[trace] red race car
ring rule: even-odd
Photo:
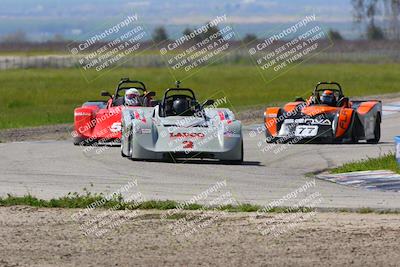
[[[73,141],[74,145],[90,145],[98,143],[120,143],[121,135],[121,114],[123,109],[136,106],[153,106],[157,103],[152,100],[156,93],[152,92],[148,92],[144,83],[139,81],[130,80],[129,78],[122,78],[115,91],[114,95],[112,95],[108,92],[104,91],[101,92],[101,96],[109,97],[109,101],[89,101],[74,110],[74,122]]]

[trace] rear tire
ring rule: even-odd
[[[83,144],[84,139],[83,138],[75,137],[73,139],[73,144],[76,146],[81,145],[82,142]]]
[[[96,141],[92,140],[91,142],[89,139],[80,137],[74,137],[73,140],[73,144],[77,146],[90,146],[96,144]]]
[[[350,138],[351,138],[350,142],[353,144],[357,144],[358,143],[360,138],[359,139],[360,134],[358,129],[361,127],[361,122],[360,122],[358,117],[354,112],[353,115],[351,126],[352,124],[351,134]]]
[[[378,115],[376,121],[374,132],[375,137],[376,138],[367,140],[367,143],[371,144],[375,144],[379,143],[379,141],[381,137],[381,124],[380,115]]]
[[[359,142],[359,138],[356,133],[354,127],[353,127],[351,135],[351,143],[356,144]]]

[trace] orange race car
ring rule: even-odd
[[[365,140],[369,143],[378,143],[381,135],[382,103],[377,100],[351,101],[345,96],[339,83],[335,82],[322,82],[318,83],[309,99],[305,100],[301,98],[297,98],[294,102],[287,103],[283,108],[279,107],[269,107],[265,109],[264,116],[264,120],[267,142],[272,143],[284,143],[289,142],[293,143],[314,141],[312,142],[330,143],[345,142],[356,143],[360,140]]]

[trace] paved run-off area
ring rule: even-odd
[[[72,145],[71,141],[44,141],[0,143],[0,195],[4,196],[8,193],[19,195],[31,194],[40,198],[62,197],[69,192],[81,192],[85,188],[93,192],[112,192],[119,189],[134,179],[138,180],[137,188],[146,199],[167,199],[181,201],[188,200],[206,190],[218,182],[226,180],[225,191],[229,191],[235,200],[242,203],[251,203],[266,205],[296,190],[313,179],[305,174],[336,166],[342,163],[367,157],[375,157],[394,150],[393,137],[400,134],[400,116],[396,113],[384,117],[382,127],[382,139],[378,145],[369,144],[321,145],[312,144],[284,145],[270,148],[266,153],[261,152],[260,146],[267,146],[263,132],[251,138],[249,130],[244,130],[245,163],[241,165],[225,165],[210,161],[198,161],[174,164],[175,163],[131,161],[121,157],[119,147],[97,147],[85,152],[82,147]],[[287,200],[281,205],[290,205],[302,196],[316,192],[320,194],[322,201],[316,205],[321,207],[346,208],[359,208],[364,207],[392,209],[400,209],[400,193],[372,191],[348,187],[324,181],[317,180],[315,185],[300,194],[294,199]]]
[[[48,209],[20,206],[0,207],[0,266],[190,266],[194,265],[241,266],[320,266],[322,261],[334,266],[396,266],[400,260],[399,255],[399,214],[375,214],[314,212],[302,213],[233,213],[177,210],[171,217],[169,211],[140,210],[119,212],[101,209],[93,210],[74,220],[84,209]],[[131,161],[120,157],[119,147],[99,147],[86,152],[72,145],[71,141],[36,141],[0,143],[0,195],[12,194],[19,195],[31,194],[41,198],[61,197],[70,192],[82,192],[83,188],[98,192],[110,192],[132,185],[132,181],[138,181],[133,190],[147,200],[158,199],[189,200],[218,185],[221,193],[212,192],[208,198],[212,199],[228,192],[230,197],[239,202],[267,205],[272,201],[281,199],[293,192],[297,192],[293,198],[282,202],[285,207],[318,192],[316,205],[322,207],[400,209],[400,193],[375,191],[349,187],[311,178],[305,174],[338,165],[347,161],[377,156],[394,149],[393,137],[400,132],[400,115],[396,112],[385,116],[382,127],[383,139],[377,146],[364,143],[353,145],[299,145],[270,147],[267,153],[262,153],[259,146],[266,146],[263,134],[252,137],[248,126],[245,131],[245,162],[242,166],[220,164],[208,161],[198,161],[175,164],[171,163]],[[84,233],[97,228],[111,228],[99,237],[90,232],[86,237]]]

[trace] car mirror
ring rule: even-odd
[[[112,98],[112,96],[109,92],[105,91],[102,91],[101,94],[101,96],[109,97]]]

